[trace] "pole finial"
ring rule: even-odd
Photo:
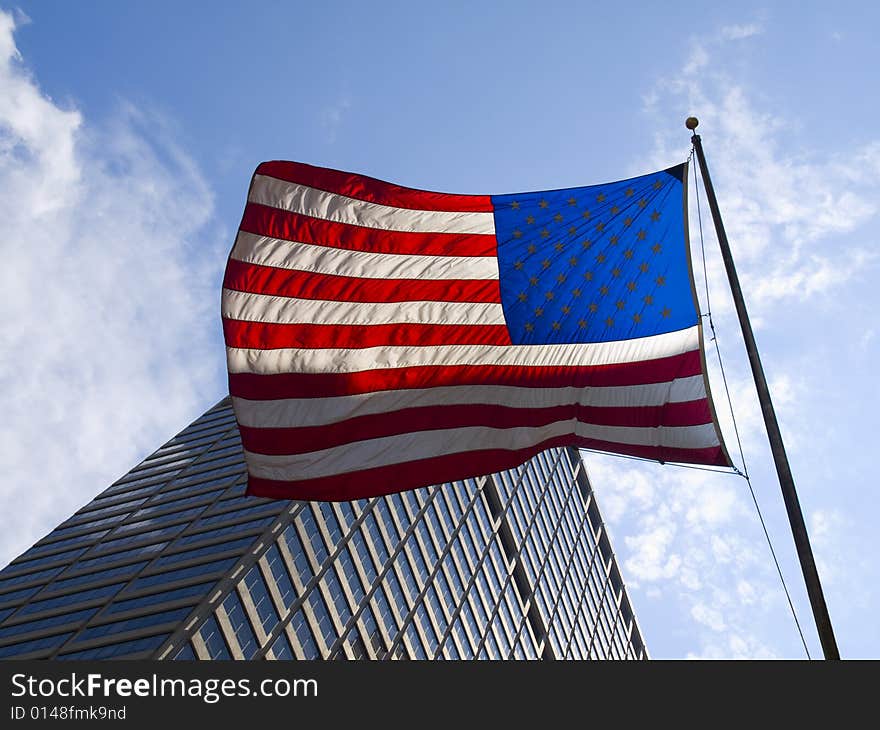
[[[689,130],[694,131],[699,123],[698,118],[691,116],[685,120],[685,125]]]

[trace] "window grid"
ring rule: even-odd
[[[528,526],[524,534],[525,540],[520,542],[520,548],[512,559],[525,562],[527,566],[532,586],[538,586],[538,590],[533,590],[532,596],[522,596],[524,602],[537,597],[541,603],[543,600],[540,589],[543,575],[550,557],[549,549],[544,554],[544,558],[539,561],[537,555],[528,549],[534,546],[534,531],[539,528],[539,520],[532,519],[527,522]],[[521,478],[517,480],[506,505],[502,505],[502,515],[509,514],[510,504],[515,503],[522,505],[522,492],[530,492],[524,478],[528,473],[523,472]],[[520,645],[522,635],[528,624],[528,616],[526,611],[522,611],[512,642],[514,646]],[[549,493],[555,490],[549,489],[543,489],[540,497],[534,505],[532,513],[539,512]],[[578,487],[572,480],[568,485],[568,490],[566,496],[566,503],[571,500]],[[560,452],[557,458],[566,458],[564,450]],[[541,565],[540,569],[536,573],[535,566],[536,562]],[[507,576],[506,582],[511,582],[512,574]],[[523,546],[526,550],[524,559]],[[534,496],[529,494],[527,498]],[[547,613],[545,608],[543,615]]]

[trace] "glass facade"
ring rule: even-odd
[[[640,659],[648,657],[586,474],[575,450],[560,448],[541,453],[521,467],[492,475],[377,498],[341,503],[282,501],[243,497],[246,478],[237,429],[228,399],[214,407],[0,572],[0,658],[311,659]]]

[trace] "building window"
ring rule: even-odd
[[[182,621],[192,611],[188,606],[184,608],[164,611],[87,628],[79,634],[76,640],[78,642],[116,633],[121,633],[139,628],[174,622]]]
[[[334,568],[332,566],[326,570],[323,582],[326,587],[340,622],[345,626],[352,616],[351,610]]]
[[[244,581],[262,626],[265,633],[269,634],[279,621],[279,616],[272,602],[266,585],[258,566],[254,566],[246,575]]]
[[[34,652],[42,649],[53,648],[59,646],[71,636],[72,632],[62,633],[53,636],[40,638],[0,647],[0,658],[2,658]]]
[[[118,613],[139,608],[190,598],[190,603],[196,603],[199,598],[203,597],[214,584],[213,581],[146,595],[124,600],[124,593],[122,599],[110,604],[105,610],[106,614]]]
[[[328,559],[329,555],[322,536],[313,515],[310,510],[304,510],[298,518],[301,522],[312,550],[316,568],[321,566]]]
[[[291,660],[295,658],[294,654],[286,635],[282,632],[273,643],[271,647],[271,650],[275,660]]]
[[[188,641],[177,653],[172,659],[178,661],[186,660],[184,661],[196,660],[197,658],[190,643]]]
[[[307,659],[316,659],[320,657],[320,653],[315,642],[313,635],[302,611],[300,610],[295,613],[291,620],[290,624],[293,629],[303,655]]]
[[[313,589],[309,594],[308,601],[317,622],[317,628],[318,632],[323,638],[325,646],[328,651],[333,644],[336,638],[336,631],[325,602],[321,595],[319,590]]]
[[[232,591],[222,603],[237,640],[244,659],[251,659],[259,648],[255,635],[240,599],[236,591]]]
[[[141,653],[158,648],[167,639],[170,634],[165,633],[159,635],[112,644],[60,655],[56,658],[63,660],[105,659]]]
[[[286,566],[279,550],[276,545],[271,545],[265,554],[265,558],[275,583],[278,592],[281,598],[281,611],[289,608],[297,598],[297,594]]]
[[[305,555],[304,548],[294,525],[290,525],[283,531],[283,536],[289,552],[294,562],[301,584],[305,587],[313,577],[314,573]]]
[[[199,631],[200,637],[204,643],[210,659],[217,659],[226,660],[231,659],[231,655],[215,618],[211,615],[203,624]]]

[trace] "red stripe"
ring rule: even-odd
[[[351,373],[285,373],[266,375],[247,373],[229,373],[229,389],[231,395],[254,400],[269,400],[289,398],[328,397],[381,391],[452,385],[511,385],[527,387],[555,387],[620,386],[666,382],[703,373],[699,350],[669,357],[641,362],[582,367],[474,366],[423,366],[363,371]]]
[[[487,303],[501,303],[499,280],[495,279],[487,280],[430,280],[357,278],[277,268],[230,259],[227,264],[223,286],[229,289],[260,294],[293,297],[316,300],[378,303],[382,302],[437,301]]]
[[[256,235],[340,249],[381,253],[450,256],[492,257],[496,255],[497,249],[495,236],[490,234],[466,234],[431,232],[405,232],[364,227],[311,217],[250,202],[246,206],[240,226],[240,230]]]
[[[530,448],[513,451],[498,449],[453,454],[309,480],[293,481],[278,481],[249,476],[247,493],[254,496],[282,499],[345,501],[389,494],[451,481],[477,477],[519,466],[540,451],[557,446],[575,446],[668,462],[678,462],[719,466],[730,466],[721,447],[697,449],[676,449],[625,445],[561,435]]]
[[[497,345],[511,345],[506,325],[385,324],[381,325],[354,325],[282,324],[244,321],[222,318],[227,348],[272,349],[290,348],[311,349],[352,348],[356,349],[383,346]]]
[[[422,431],[489,425],[496,428],[539,427],[566,420],[587,424],[632,427],[674,427],[700,425],[712,422],[706,398],[701,400],[650,407],[590,407],[577,404],[542,408],[519,408],[481,404],[411,408],[388,413],[366,415],[320,426],[283,428],[260,428],[240,426],[241,438],[245,449],[251,452],[272,455],[301,454],[360,441]]]
[[[269,161],[259,165],[255,173],[367,201],[390,206],[413,209],[460,212],[493,212],[491,197],[482,195],[462,195],[424,191],[400,186],[365,176],[288,161]]]

